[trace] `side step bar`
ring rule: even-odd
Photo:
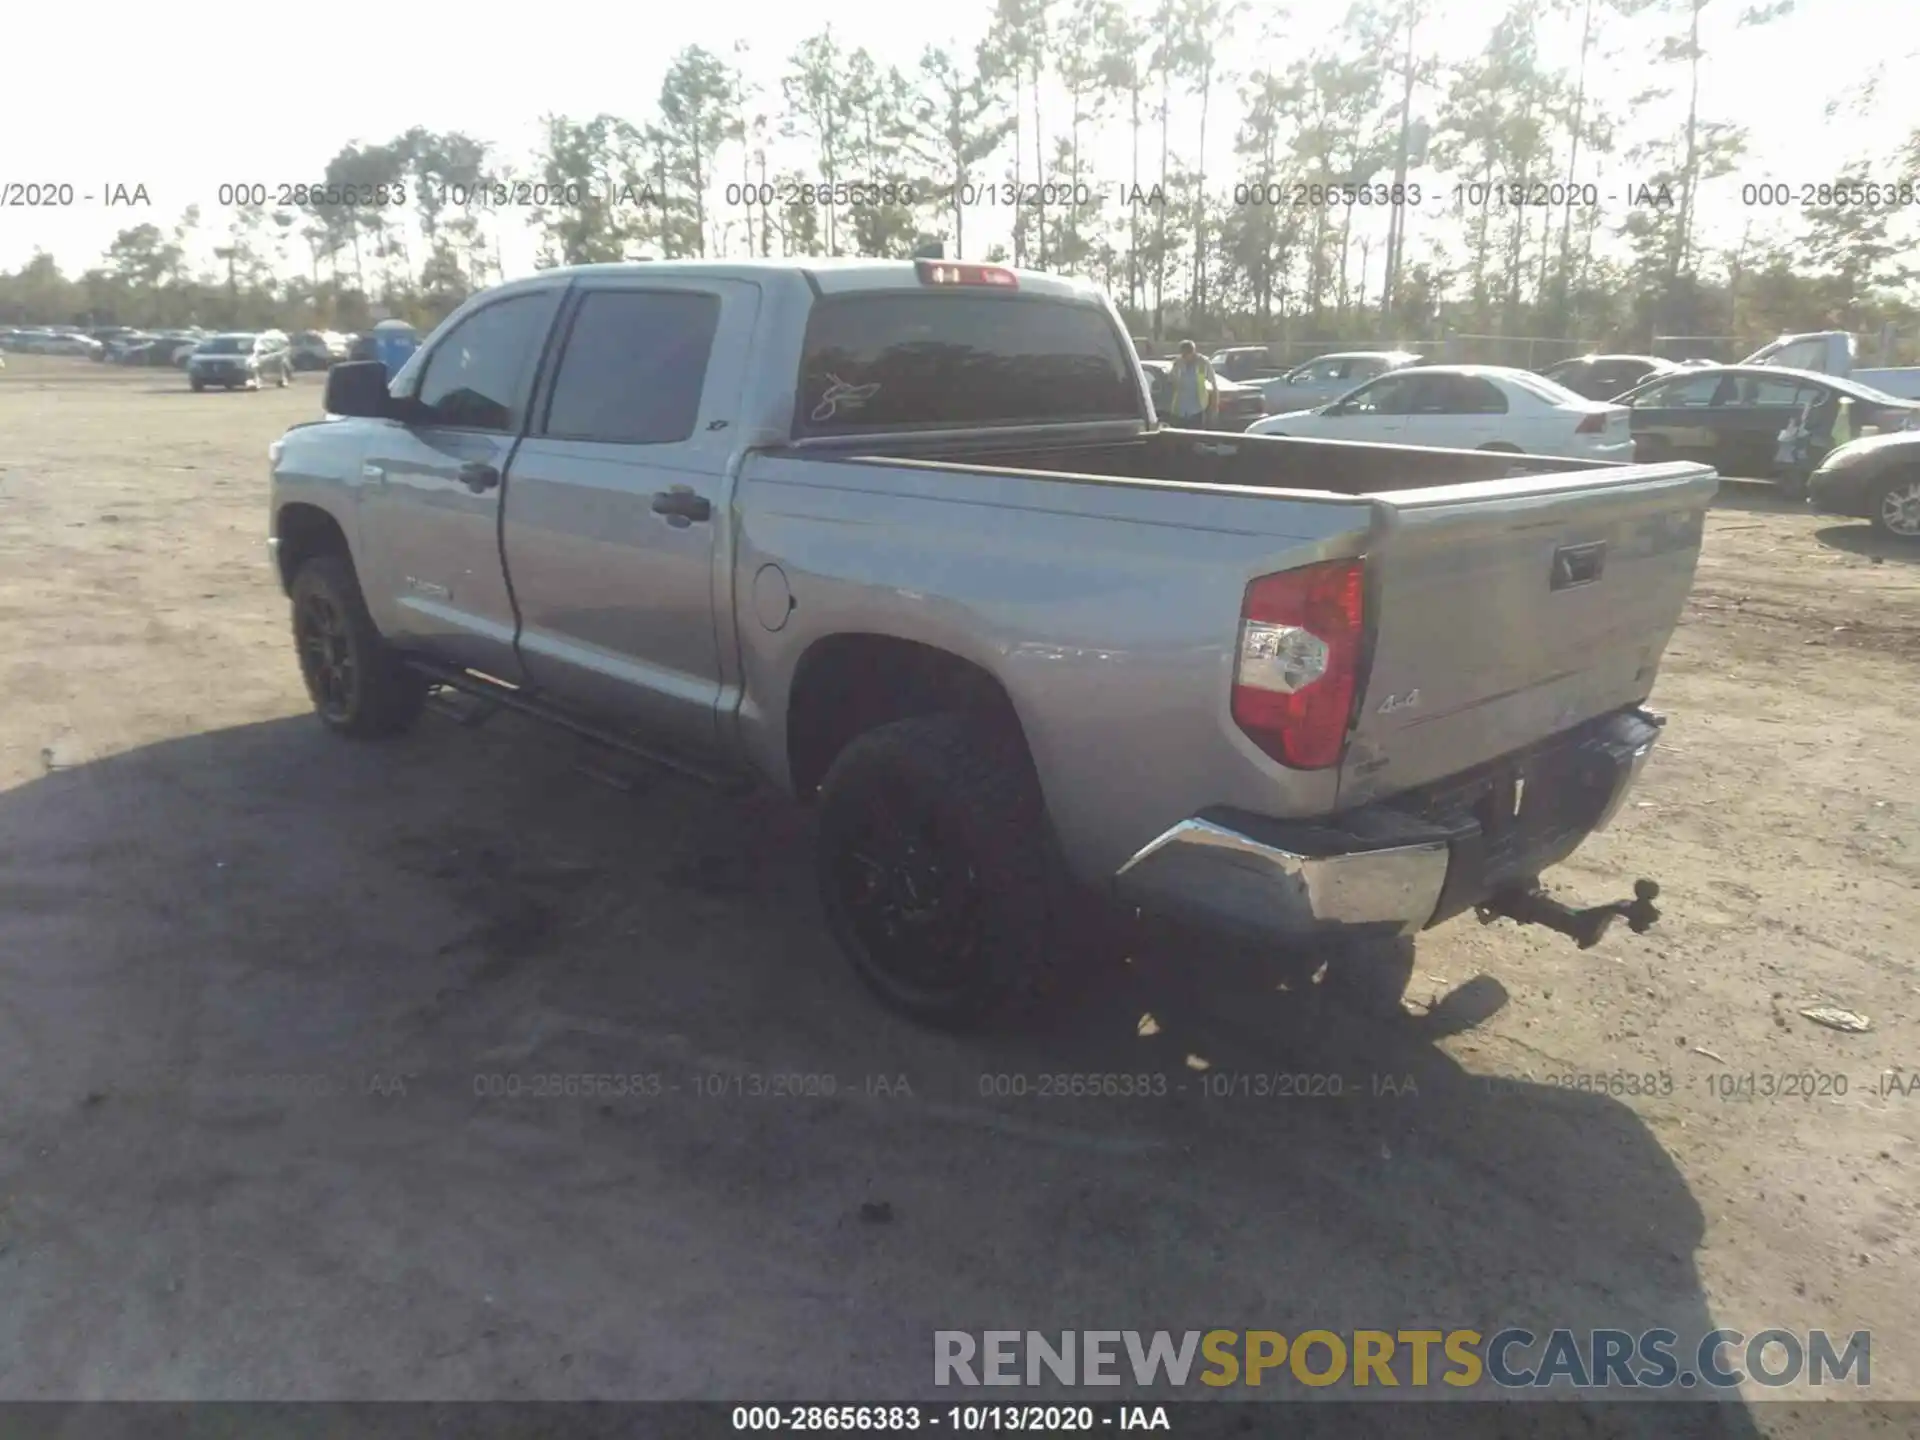
[[[744,793],[754,788],[752,781],[738,773],[716,769],[636,743],[627,737],[600,728],[525,693],[489,680],[473,672],[410,657],[406,664],[434,684],[456,692],[473,702],[467,705],[442,704],[432,707],[468,727],[478,726],[503,708],[555,726],[624,757],[673,772],[727,792]]]

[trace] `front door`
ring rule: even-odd
[[[511,292],[466,314],[397,378],[394,392],[417,402],[412,423],[388,422],[379,427],[363,461],[361,534],[370,563],[362,584],[381,631],[400,646],[516,684],[521,680],[514,645],[516,620],[502,564],[498,529],[502,486],[518,436],[523,433],[534,372],[564,287]]]
[[[723,667],[715,594],[730,578],[715,556],[727,554],[725,475],[740,439],[739,408],[760,292],[747,282],[610,277],[579,282],[570,303],[543,412],[515,458],[502,526],[507,565],[521,613],[520,652],[528,681],[543,693],[637,732],[650,742],[698,759],[719,749]]]

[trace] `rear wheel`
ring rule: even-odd
[[[969,1027],[991,1019],[1032,1016],[1059,995],[1064,950],[1056,923],[1061,897],[1043,803],[1024,746],[973,716],[946,714],[888,723],[857,738],[838,756],[821,787],[817,877],[828,926],[860,977],[888,1006],[918,1022],[943,1028]]]
[[[379,633],[368,612],[351,563],[342,555],[321,555],[301,566],[291,588],[294,639],[304,682],[319,717],[331,730],[357,738],[375,738],[403,733],[417,720],[428,692],[425,679],[408,670]]]
[[[1873,525],[1883,533],[1905,540],[1920,540],[1920,476],[1910,475],[1885,482],[1872,492],[1868,509]]]
[[[197,379],[189,381],[192,391],[199,393],[204,391],[206,387],[204,383]]]

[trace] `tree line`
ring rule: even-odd
[[[827,26],[769,68],[743,42],[722,53],[692,45],[672,60],[648,114],[544,117],[535,153],[515,158],[484,138],[417,127],[383,142],[345,144],[295,204],[239,186],[213,239],[213,270],[189,265],[208,228],[197,206],[170,228],[144,224],[121,232],[96,267],[69,278],[44,254],[0,280],[0,320],[363,326],[378,309],[429,323],[502,274],[502,237],[530,223],[542,266],[637,258],[828,255],[904,256],[937,239],[952,253],[1087,276],[1116,296],[1136,333],[1311,342],[1429,341],[1447,330],[1641,348],[1657,333],[1762,338],[1787,329],[1901,326],[1920,318],[1908,293],[1913,201],[1887,178],[1916,172],[1920,135],[1835,163],[1806,194],[1763,195],[1742,126],[1701,106],[1706,31],[1772,23],[1793,0],[1516,0],[1467,60],[1443,62],[1433,49],[1451,16],[1433,0],[1358,0],[1307,50],[1281,32],[1277,7],[1227,0],[995,0],[986,36],[972,50],[930,45],[912,67],[886,65]],[[1629,97],[1595,89],[1596,78],[1634,66],[1648,79]],[[1874,103],[1872,75],[1834,94],[1829,114]],[[1541,15],[1567,21],[1566,53],[1541,52]],[[1740,219],[1736,239],[1707,235],[1702,205]],[[1233,137],[1227,173],[1209,173],[1223,126]]]

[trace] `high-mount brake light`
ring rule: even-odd
[[[1324,769],[1338,764],[1343,756],[1354,697],[1358,686],[1364,626],[1364,570],[1358,559],[1321,563],[1254,579],[1244,595],[1230,710],[1237,725],[1263,752],[1293,769]]]
[[[1018,289],[1018,281],[1013,271],[998,266],[951,261],[922,259],[916,262],[919,279],[922,284],[942,286],[980,286],[993,288]]]

